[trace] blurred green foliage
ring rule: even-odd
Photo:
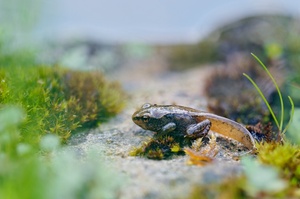
[[[20,48],[14,49],[13,46],[13,40],[4,29],[0,26],[0,66],[5,66],[9,67],[16,66],[30,66],[35,65],[36,55],[35,55],[33,50],[29,50],[28,48],[24,49],[25,48]]]
[[[220,182],[214,182],[202,185],[196,184],[192,187],[191,191],[186,198],[191,199],[202,198],[200,199],[219,198],[234,198],[238,199],[247,198],[300,198],[299,185],[299,180],[300,168],[299,164],[300,158],[300,150],[298,146],[292,145],[289,142],[283,145],[276,143],[265,143],[257,145],[259,153],[258,153],[257,158],[249,157],[243,157],[241,161],[243,168],[243,172],[241,175],[233,176]]]
[[[279,171],[272,166],[270,166],[264,165],[259,162],[253,158],[247,157],[243,157],[241,162],[244,167],[245,174],[247,181],[245,188],[249,194],[253,196],[253,197],[257,196],[260,192],[265,192],[270,193],[270,194],[279,192],[283,190],[287,187],[287,182],[280,178]]]
[[[79,161],[75,154],[69,150],[65,150],[60,147],[58,136],[51,134],[46,135],[42,137],[39,147],[26,143],[20,142],[19,137],[22,130],[18,128],[26,117],[24,109],[13,107],[3,107],[0,113],[0,171],[0,198],[13,199],[51,199],[55,198],[76,199],[80,199],[84,198],[88,199],[103,198],[116,198],[121,184],[120,179],[121,175],[114,173],[104,166],[103,161],[91,152],[87,156],[85,161]]]
[[[293,120],[288,131],[287,135],[290,141],[294,143],[300,145],[300,108],[296,108],[294,114]]]

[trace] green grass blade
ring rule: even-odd
[[[244,73],[242,74],[251,82],[258,92],[268,108],[279,130],[280,127],[277,119],[271,107],[266,98],[259,87],[258,86],[253,80],[251,77]]]
[[[280,121],[279,130],[282,131],[284,115],[284,106],[282,96],[279,88],[277,83],[272,75],[267,68],[255,54],[251,53],[252,56],[257,60],[267,73],[268,75],[271,79],[276,88],[277,92],[279,96],[281,108]],[[272,114],[273,118],[275,117]],[[270,111],[270,108],[269,109]]]
[[[290,100],[291,107],[290,118],[288,123],[285,128],[282,132],[282,134],[286,134],[285,133],[289,127],[293,119],[294,113],[294,108],[295,110],[294,105],[294,103],[291,97],[289,96],[288,95],[289,102]]]

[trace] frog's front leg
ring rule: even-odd
[[[196,124],[189,125],[186,131],[188,136],[196,137],[197,138],[201,137],[205,137],[208,133],[210,129],[211,126],[211,122],[207,119],[204,120]]]
[[[175,130],[176,128],[176,124],[172,122],[169,123],[162,127],[162,133],[165,134],[169,133]]]

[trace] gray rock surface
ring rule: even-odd
[[[119,68],[117,72],[110,75],[112,79],[117,79],[123,84],[129,94],[128,104],[122,113],[96,129],[78,134],[74,135],[71,139],[67,147],[75,150],[81,158],[91,149],[95,149],[99,153],[99,157],[107,161],[113,169],[124,174],[126,179],[120,194],[120,198],[124,199],[179,198],[185,198],[189,193],[194,184],[216,182],[226,177],[239,174],[242,169],[238,162],[233,160],[231,156],[246,152],[237,148],[241,148],[236,142],[225,139],[221,142],[218,142],[218,152],[213,163],[202,167],[187,165],[188,156],[183,156],[168,160],[156,161],[138,157],[132,157],[128,155],[132,148],[140,146],[142,142],[148,139],[152,136],[152,132],[143,130],[132,122],[131,117],[134,111],[146,102],[161,104],[178,104],[204,110],[206,106],[206,100],[203,96],[203,83],[206,77],[211,71],[211,67],[202,67],[190,70],[191,71],[173,73],[167,72],[164,62],[158,59],[152,59],[145,61],[136,63]],[[223,145],[224,141],[233,147],[229,149]]]

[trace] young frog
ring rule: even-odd
[[[136,111],[132,116],[134,123],[146,130],[150,130],[155,132],[159,135],[164,135],[168,134],[175,137],[189,138],[196,139],[201,137],[205,137],[210,130],[228,137],[233,139],[241,143],[245,146],[250,150],[255,149],[255,143],[254,139],[248,130],[242,125],[232,120],[210,113],[193,109],[188,107],[173,105],[159,105],[146,103],[142,106],[140,110]]]

